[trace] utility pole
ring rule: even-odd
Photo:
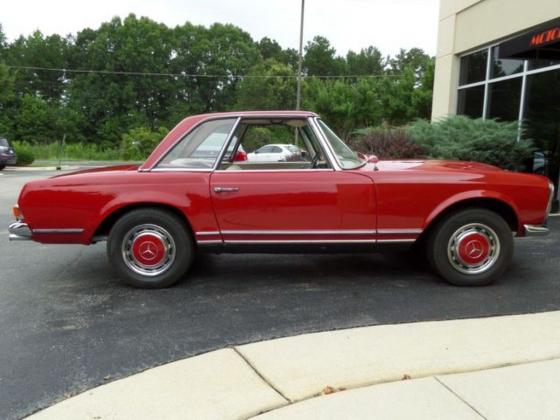
[[[301,13],[300,28],[299,51],[298,64],[297,85],[296,108],[296,110],[299,110],[301,105],[301,92],[302,72],[303,50],[303,38],[304,20],[304,16],[305,0],[302,0],[301,5]]]

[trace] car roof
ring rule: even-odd
[[[298,118],[319,117],[316,113],[307,111],[295,110],[273,110],[259,111],[253,110],[255,111],[243,111],[223,112],[209,113],[196,115],[199,117],[213,118],[220,117],[265,117],[274,118],[272,117],[293,118]]]
[[[206,120],[210,120],[220,118],[277,118],[300,118],[319,117],[316,113],[298,110],[269,110],[267,111],[243,111],[223,112],[200,114],[189,116],[185,118],[175,126],[159,144],[145,161],[139,168],[141,170],[149,169],[158,161],[159,157],[172,147],[178,139],[194,126]]]

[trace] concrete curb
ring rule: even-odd
[[[377,326],[309,334],[244,345],[212,352],[155,368],[96,388],[62,402],[33,415],[32,419],[87,418],[234,418],[246,418],[333,391],[389,382],[404,384],[410,382],[401,380],[472,371],[560,358],[560,311],[547,313],[475,319]]]

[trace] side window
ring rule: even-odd
[[[264,146],[254,152],[259,154],[266,153],[272,153],[273,151],[273,147],[271,146]]]
[[[210,121],[203,123],[192,131],[185,137],[176,144],[173,148],[155,168],[212,169],[218,157],[235,124],[236,118]]]
[[[225,157],[220,166],[220,170],[237,170],[322,169],[331,168],[330,163],[326,158],[321,145],[314,131],[309,125],[306,119],[274,119],[270,120],[262,119],[247,119],[240,122],[234,137],[237,141],[235,145],[227,147],[237,152]]]

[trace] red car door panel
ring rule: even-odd
[[[374,185],[371,179],[359,174],[328,170],[282,171],[218,171],[212,174],[210,185],[213,205],[217,219],[225,240],[230,239],[254,238],[256,234],[261,239],[274,239],[279,235],[287,239],[309,239],[311,234],[316,240],[335,239],[341,236],[351,239],[361,238],[366,239],[375,237],[376,219],[376,201]]]

